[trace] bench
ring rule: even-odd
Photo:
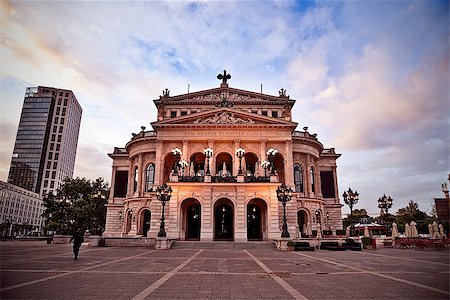
[[[342,246],[345,250],[357,251],[361,251],[362,249],[361,243],[357,242],[352,242],[354,243],[343,243]]]
[[[345,251],[346,249],[340,246],[338,242],[321,242],[320,245],[320,249],[334,251]]]
[[[311,247],[309,242],[294,242],[294,251],[313,251],[316,249],[313,247]]]

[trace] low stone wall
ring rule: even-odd
[[[319,249],[320,243],[323,242],[338,242],[338,243],[341,247],[343,243],[345,243],[346,238],[324,238],[320,239],[314,238],[303,238],[301,239],[291,239],[295,242],[309,242],[310,246]],[[288,249],[287,246],[287,241],[290,240],[285,238],[282,238],[278,239],[274,239],[273,241],[276,245],[278,250],[281,251],[285,251]],[[361,243],[361,239],[358,237],[352,237],[352,239],[356,242]]]
[[[69,243],[71,236],[72,235],[59,235],[57,234],[53,236],[53,243],[56,244],[69,244]]]
[[[107,247],[155,247],[156,243],[156,242],[155,238],[139,237],[104,237],[103,240],[102,244]]]

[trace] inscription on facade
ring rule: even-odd
[[[264,132],[258,132],[252,131],[254,132],[248,131],[250,132],[244,131],[186,131],[184,134],[187,136],[238,136],[264,136]]]

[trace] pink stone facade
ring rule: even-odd
[[[154,102],[158,110],[157,120],[151,124],[154,130],[148,131],[143,127],[141,132],[134,134],[124,148],[116,148],[109,155],[113,161],[112,168],[111,193],[107,207],[106,237],[135,237],[139,236],[156,237],[159,230],[162,207],[154,189],[166,182],[173,190],[170,201],[165,206],[166,229],[168,239],[193,240],[231,240],[238,241],[280,239],[283,216],[283,207],[277,199],[276,189],[282,182],[293,189],[292,197],[286,206],[288,230],[292,238],[311,235],[312,231],[342,229],[341,212],[337,180],[336,161],[340,154],[336,154],[334,148],[324,148],[315,134],[310,134],[305,126],[302,131],[296,131],[297,124],[291,120],[291,110],[295,102],[281,89],[279,97],[231,88],[226,82],[217,88],[175,96],[167,90]],[[262,168],[262,162],[270,160],[274,167],[274,171]],[[235,153],[238,148],[245,149],[245,154],[240,160]],[[172,153],[173,148],[178,148],[182,151],[179,160]],[[214,152],[208,160],[203,150],[209,147]],[[269,159],[267,152],[271,148],[277,150],[277,154]],[[180,165],[174,173],[174,165]]]

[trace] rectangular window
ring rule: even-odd
[[[268,116],[268,111],[264,110],[260,113],[264,116]]]
[[[128,171],[116,171],[115,177],[114,192],[114,197],[122,197],[120,198],[126,197],[127,192],[128,178]]]
[[[278,118],[278,111],[272,111],[272,117],[277,118]]]
[[[335,191],[334,180],[333,171],[321,171],[320,174],[321,182],[322,194],[324,198],[335,198]]]
[[[64,124],[65,120],[65,118],[61,118],[61,120],[60,124]]]
[[[53,157],[53,152],[49,152],[48,159],[52,159]]]
[[[62,137],[63,136],[59,135],[58,136],[57,142],[61,142]]]
[[[45,180],[44,183],[44,188],[47,188],[48,186],[48,180]]]
[[[61,134],[63,133],[63,127],[61,126],[60,125],[58,133]]]
[[[57,144],[56,147],[56,151],[59,151],[60,149],[60,144]]]
[[[64,99],[64,106],[67,106],[68,99]]]
[[[56,177],[56,171],[53,171],[52,174],[52,179],[55,179]]]
[[[59,117],[55,117],[54,123],[57,124],[59,123]]]
[[[53,169],[57,169],[57,162],[54,162],[53,165]]]
[[[55,182],[53,181],[51,181],[50,186],[50,188],[54,188]]]
[[[177,116],[177,111],[171,111],[170,115],[172,119],[173,118]]]
[[[181,111],[181,116],[187,115],[187,111]]]
[[[50,150],[53,150],[54,148],[54,143],[51,143],[50,146]]]
[[[59,158],[59,153],[55,153],[55,160],[58,160]]]
[[[62,101],[62,98],[59,98],[58,101],[58,105],[61,105]]]
[[[56,138],[56,135],[54,134],[52,134],[51,141],[53,141],[54,142]]]

